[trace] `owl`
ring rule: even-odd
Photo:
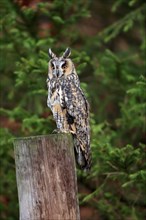
[[[51,49],[49,49],[49,55],[51,59],[48,64],[48,74],[47,83],[48,91],[47,106],[51,109],[54,118],[56,122],[58,132],[71,133],[73,136],[76,161],[80,168],[84,170],[89,170],[91,165],[90,140],[89,114],[89,105],[85,96],[80,86],[80,82],[74,65],[72,61],[69,57],[71,53],[70,48],[67,48],[62,56],[58,57],[53,53]]]

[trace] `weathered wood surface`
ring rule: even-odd
[[[39,136],[24,138],[19,138],[14,140],[16,171],[17,182],[19,202],[20,220],[79,220],[79,209],[77,195],[77,184],[75,168],[74,152],[73,147],[73,143],[71,135],[67,134],[52,134],[54,135]]]

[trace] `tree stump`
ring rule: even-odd
[[[51,135],[46,135],[31,137],[14,139],[14,144],[15,157],[16,169],[16,173],[18,192],[19,204],[20,216],[20,220],[79,220],[79,208],[77,196],[77,181],[75,164],[73,142],[71,134],[53,134]]]

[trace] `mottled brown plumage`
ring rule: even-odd
[[[73,134],[74,140],[74,144],[75,150],[76,160],[78,164],[82,169],[89,170],[91,165],[90,146],[90,140],[89,117],[89,105],[87,101],[83,92],[80,87],[80,82],[74,66],[73,62],[68,58],[71,52],[69,48],[67,48],[62,57],[57,57],[49,48],[49,54],[51,58],[49,62],[49,69],[47,82],[48,88],[48,95],[47,104],[50,108],[53,114],[53,116],[56,122],[57,128],[60,132],[69,132]]]

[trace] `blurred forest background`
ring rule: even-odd
[[[48,50],[49,46],[57,55],[69,47],[73,50],[71,57],[75,64],[81,83],[81,87],[85,92],[90,104],[91,143],[93,163],[89,176],[78,170],[78,184],[81,220],[146,220],[146,128],[145,124],[146,82],[145,74],[146,68],[144,61],[146,57],[145,50],[145,24],[146,4],[144,0],[104,0],[100,1],[82,0],[54,0],[50,1],[28,0],[1,0],[1,29],[0,33],[1,41],[1,60],[0,64],[1,74],[1,103],[0,116],[1,124],[0,139],[1,172],[0,181],[0,220],[18,220],[18,204],[13,147],[12,141],[14,137],[47,134],[51,133],[56,126],[50,111],[46,104],[47,96],[47,90],[46,81],[48,69]]]

